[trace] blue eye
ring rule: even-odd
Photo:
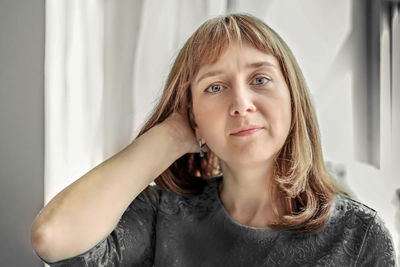
[[[264,77],[258,77],[253,80],[254,81],[253,84],[257,85],[261,85],[265,84],[270,81],[268,78]]]
[[[218,92],[222,90],[222,86],[219,84],[214,84],[210,86],[205,90],[210,93],[214,93]]]

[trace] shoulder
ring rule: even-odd
[[[340,229],[344,234],[345,232],[346,245],[349,251],[353,251],[356,257],[356,262],[362,266],[374,263],[380,266],[395,266],[395,258],[393,242],[389,231],[384,222],[379,215],[376,210],[360,202],[342,194],[338,194],[335,199],[333,207],[332,217],[332,221],[335,225],[336,230]]]
[[[376,216],[372,219],[362,245],[362,247],[358,256],[357,262],[361,265],[374,263],[380,266],[395,266],[395,253],[393,241],[389,231],[384,222],[377,213]]]
[[[198,193],[194,194],[179,194],[172,192],[166,190],[161,188],[157,185],[151,185],[151,189],[152,195],[156,200],[159,205],[160,209],[168,214],[175,214],[179,212],[210,212],[212,208],[215,204],[218,199],[218,185],[221,177],[216,177],[207,179],[199,178],[200,182],[199,181]]]
[[[330,210],[330,216],[325,226],[313,233],[322,235],[326,237],[333,237],[338,242],[348,239],[351,241],[353,254],[360,249],[363,238],[377,213],[374,209],[344,194],[340,193],[333,198]]]
[[[343,214],[349,213],[347,214],[352,214],[356,216],[361,216],[365,219],[367,220],[371,220],[377,214],[376,210],[364,204],[359,201],[352,198],[344,194],[339,193],[336,197],[335,202],[334,204],[337,210],[339,209],[345,213]]]
[[[363,203],[348,196],[343,194],[338,194],[334,200],[332,207],[332,212],[331,216],[332,222],[336,224],[337,227],[341,227],[345,230],[353,232],[355,234],[359,234],[362,241],[365,241],[365,236],[369,233],[372,228],[380,228],[383,233],[383,231],[388,232],[383,221],[376,210]]]

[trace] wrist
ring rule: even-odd
[[[175,128],[165,124],[160,124],[155,126],[151,129],[158,132],[161,139],[167,146],[168,153],[173,157],[177,159],[184,155],[184,154],[188,153],[188,149],[185,146],[186,142],[184,141],[181,133]]]

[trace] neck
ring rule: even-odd
[[[221,166],[224,176],[220,189],[220,196],[225,208],[231,216],[241,223],[258,227],[264,227],[275,220],[272,208],[272,201],[269,199],[268,192],[273,173],[273,161],[249,167],[234,165],[221,162]]]

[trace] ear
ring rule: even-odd
[[[193,123],[193,128],[195,132],[195,136],[197,141],[201,140],[202,143],[205,143],[204,138],[203,140],[202,135],[196,122],[194,120]]]
[[[202,143],[205,143],[204,139],[203,139],[201,134],[200,131],[196,125],[195,130],[195,136],[197,141],[201,140]]]
[[[205,144],[204,148],[203,146],[203,151],[205,152],[209,152],[210,150],[207,145],[206,142],[202,136],[202,135],[196,122],[195,121],[194,113],[193,113],[191,109],[189,111],[189,115],[190,123],[195,132],[195,137],[198,142],[200,140],[202,144]]]
[[[201,140],[203,144],[205,142],[204,139],[203,139],[197,124],[195,118],[193,110],[191,106],[191,104],[188,109],[189,121],[190,124],[193,129],[194,129],[195,133],[196,140]]]

